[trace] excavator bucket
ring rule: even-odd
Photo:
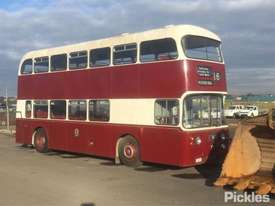
[[[220,176],[214,184],[216,186],[233,185],[235,189],[239,190],[252,189],[256,189],[258,194],[275,193],[275,180],[274,176],[275,154],[275,131],[273,127],[274,123],[270,112],[268,115],[264,115],[257,117],[244,120],[239,123],[237,127],[228,152],[222,166],[222,170]]]

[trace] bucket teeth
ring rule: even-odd
[[[275,136],[274,139],[271,139],[257,138],[257,140],[261,153],[261,165],[260,170],[265,171],[270,171],[271,175],[272,174],[274,170],[275,160]]]
[[[249,178],[244,178],[240,180],[234,187],[234,189],[238,190],[241,191],[239,190],[243,190],[247,189],[250,184],[251,179]]]
[[[260,185],[256,192],[257,194],[262,195],[268,194],[272,189],[272,186],[269,184],[263,184],[261,185]]]

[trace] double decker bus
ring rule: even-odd
[[[22,58],[18,73],[18,85],[16,129],[16,143],[33,145],[38,152],[46,152],[51,149],[100,156],[114,159],[116,163],[122,163],[128,166],[137,166],[144,162],[148,162],[179,166],[192,166],[205,163],[209,158],[211,154],[220,154],[227,148],[227,127],[224,120],[223,105],[226,88],[225,68],[221,50],[221,40],[217,35],[203,28],[190,25],[177,25],[131,34],[127,33],[110,38],[29,52]]]

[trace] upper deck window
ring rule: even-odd
[[[78,69],[82,69],[87,67],[87,51],[77,51],[79,52],[74,52],[70,53],[69,62],[69,69],[71,70]]]
[[[111,51],[109,47],[105,48],[94,49],[90,51],[90,67],[95,67],[106,66],[110,64],[110,53]]]
[[[222,59],[220,47],[220,42],[216,40],[211,39],[204,37],[197,36],[193,36],[189,35],[191,36],[187,36],[182,39],[182,43],[186,56],[191,58],[198,59],[209,60],[213,61],[222,62]]]
[[[141,62],[161,61],[175,59],[178,57],[177,47],[176,46],[176,42],[171,38],[166,38],[164,39],[155,40],[149,41],[145,41],[141,43],[140,48],[140,58]]]
[[[26,59],[23,63],[21,67],[21,74],[31,74],[32,72],[32,59]]]
[[[37,57],[36,59],[35,57],[34,66],[34,72],[37,73],[48,72],[49,68],[49,58],[47,57]]]
[[[137,57],[137,45],[134,43],[131,44],[119,45],[118,45],[114,47],[113,52],[113,63],[114,65],[129,64],[136,63]]]
[[[67,55],[65,54],[58,54],[60,55],[55,55],[51,56],[51,71],[59,71],[66,70],[67,66]]]

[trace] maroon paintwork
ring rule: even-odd
[[[104,98],[108,99],[113,98],[180,98],[185,91],[226,91],[225,69],[223,64],[205,62],[190,60],[186,62],[177,60],[164,62],[118,66],[112,68],[88,69],[76,71],[48,73],[43,74],[18,76],[18,99],[91,99]],[[213,134],[220,136],[220,133],[226,133],[225,129],[217,129],[194,131],[183,131],[178,127],[162,127],[156,126],[126,125],[106,123],[99,123],[79,121],[45,120],[29,119],[17,118],[16,143],[31,144],[32,140],[32,135],[36,128],[43,127],[47,133],[49,144],[49,148],[80,153],[84,153],[113,158],[115,157],[116,145],[118,139],[125,134],[130,134],[136,138],[140,146],[141,161],[161,163],[180,166],[189,166],[196,165],[195,159],[201,157],[204,159],[200,164],[206,161],[211,151],[211,147],[212,143],[209,137]],[[198,84],[198,80],[202,78],[197,75],[197,66],[211,67],[212,71],[221,73],[221,79],[218,81],[214,81],[214,85],[203,86]],[[198,136],[202,137],[202,144],[198,145],[193,144],[192,139]],[[79,132],[78,136],[74,135],[76,127]],[[187,64],[187,68],[183,67]]]
[[[49,148],[54,149],[95,155],[113,158],[115,157],[115,149],[118,138],[126,134],[130,134],[136,138],[140,144],[141,160],[151,162],[161,163],[180,166],[189,166],[196,165],[195,159],[201,157],[204,159],[200,164],[206,161],[211,151],[211,145],[213,144],[209,136],[215,133],[219,139],[220,133],[228,134],[227,133],[226,129],[217,129],[188,132],[183,132],[180,128],[168,127],[155,127],[135,125],[134,126],[105,123],[77,122],[73,121],[43,120],[17,119],[17,124],[16,139],[17,143],[31,144],[33,131],[37,128],[42,127],[46,130],[49,141]],[[202,145],[194,145],[192,142],[192,138],[196,137],[200,136],[202,140]],[[79,131],[79,136],[75,136],[75,131],[76,127]]]
[[[225,71],[223,64],[212,63],[199,61],[188,61],[186,63],[189,68],[184,68],[184,61],[171,61],[155,63],[139,64],[103,68],[79,70],[80,71],[58,72],[31,75],[23,75],[18,77],[18,99],[70,99],[115,98],[180,98],[185,91],[226,91]],[[205,86],[200,85],[196,82],[203,77],[197,76],[197,66],[210,66],[213,71],[220,72],[222,79],[218,81],[215,81],[215,85]]]

